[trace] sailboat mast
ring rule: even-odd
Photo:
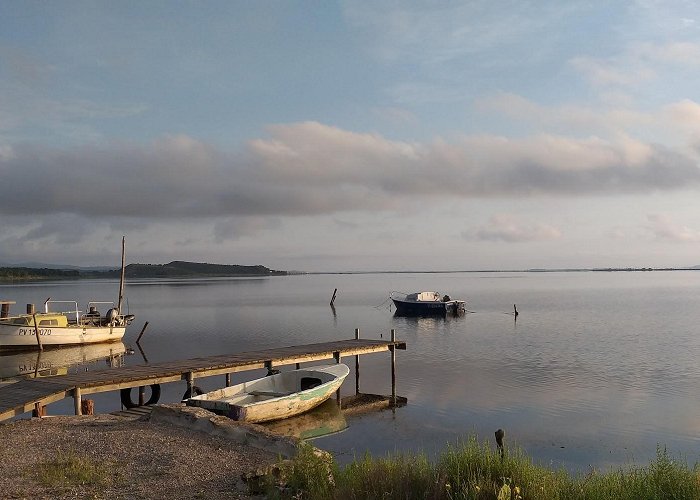
[[[118,304],[117,306],[118,314],[122,314],[123,291],[124,287],[125,267],[125,235],[122,239],[121,264],[121,269],[119,291]]]

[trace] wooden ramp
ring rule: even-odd
[[[82,396],[95,393],[186,380],[191,389],[195,378],[199,378],[263,368],[330,359],[340,362],[341,357],[388,351],[392,351],[392,376],[395,349],[406,349],[406,342],[360,339],[346,340],[294,346],[224,355],[204,357],[176,361],[121,367],[103,371],[36,379],[26,379],[0,387],[0,422],[67,397],[74,397],[76,414],[80,414],[80,401]]]

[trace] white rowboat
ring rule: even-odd
[[[190,398],[185,402],[189,406],[200,407],[239,421],[252,422],[263,422],[287,418],[307,411],[326,401],[341,385],[349,372],[349,368],[344,364],[334,364],[292,370],[250,381]]]

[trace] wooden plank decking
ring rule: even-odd
[[[302,345],[255,351],[125,367],[95,372],[86,372],[77,374],[36,379],[26,379],[0,387],[0,422],[34,409],[36,404],[45,405],[65,398],[135,387],[200,378],[255,369],[379,352],[406,348],[405,342],[361,339],[346,340]]]

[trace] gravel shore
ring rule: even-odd
[[[233,443],[227,439],[162,423],[128,420],[111,415],[81,417],[69,416],[15,421],[0,426],[0,445],[2,452],[0,463],[0,498],[107,498],[112,499],[151,498],[186,499],[201,498],[234,499],[249,498],[241,476],[276,463],[279,459],[276,455],[251,447]],[[69,455],[87,459],[90,463],[109,468],[106,481],[99,485],[65,486],[47,486],[38,475],[42,465],[55,462],[59,457]]]

